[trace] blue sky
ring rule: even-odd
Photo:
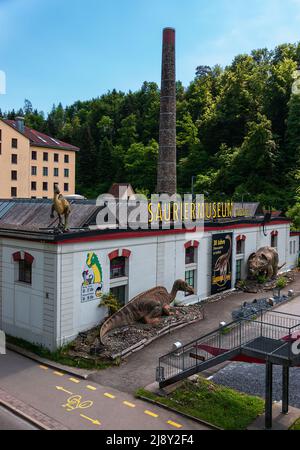
[[[271,48],[283,42],[295,42],[300,40],[300,0],[103,0],[0,0],[0,69],[6,73],[6,95],[0,95],[0,109],[5,110],[22,106],[25,98],[30,99],[36,108],[48,112],[54,103],[62,102],[64,106],[78,100],[90,99],[114,88],[125,91],[138,89],[144,80],[160,82],[161,48],[162,27],[171,26],[177,29],[177,77],[186,85],[193,79],[196,65],[229,64],[236,54],[248,52],[255,48],[267,47]]]

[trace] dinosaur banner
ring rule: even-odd
[[[211,295],[214,295],[232,288],[232,249],[233,233],[228,233],[226,234],[216,234],[212,236],[212,274],[211,291]]]
[[[91,252],[87,255],[84,269],[82,275],[83,280],[81,290],[81,302],[84,303],[90,302],[98,299],[99,300],[102,294],[103,282],[102,268],[97,255],[93,252]]]

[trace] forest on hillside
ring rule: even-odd
[[[283,44],[273,50],[263,49],[255,50],[248,54],[238,55],[229,66],[223,68],[217,65],[213,67],[198,66],[195,77],[188,87],[183,87],[182,82],[177,82],[177,141],[178,193],[191,192],[192,177],[195,177],[195,193],[203,193],[212,200],[232,199],[236,201],[260,201],[264,206],[287,211],[294,218],[295,226],[300,228],[300,96],[291,95],[294,72],[300,60],[300,44]],[[21,113],[25,116],[26,125],[78,146],[81,150],[77,159],[77,192],[92,198],[106,191],[113,182],[130,182],[138,192],[151,193],[155,191],[158,148],[160,93],[158,84],[145,81],[140,90],[126,93],[113,90],[95,99],[77,102],[64,108],[60,103],[46,116],[33,108],[31,102],[26,100],[23,108],[18,111],[1,112],[2,116],[13,118]]]

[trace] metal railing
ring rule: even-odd
[[[274,354],[279,352],[279,357],[291,359],[292,336],[298,331],[300,337],[300,316],[293,315],[274,311],[267,311],[263,310],[259,313],[259,317],[253,318],[253,315],[241,320],[235,321],[193,341],[159,358],[159,365],[157,369],[157,381],[161,382],[176,377],[181,374],[190,373],[192,369],[195,369],[195,373],[201,371],[201,366],[207,366],[207,362],[215,360],[217,365],[219,360],[223,357],[229,356],[235,351],[251,345],[251,343],[255,342],[257,353],[265,356]]]

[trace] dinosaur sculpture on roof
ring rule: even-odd
[[[100,330],[100,340],[104,345],[104,338],[113,329],[127,325],[131,325],[138,321],[143,321],[148,324],[154,325],[159,323],[163,315],[167,316],[172,315],[170,304],[175,300],[177,293],[181,291],[191,294],[194,294],[194,289],[182,280],[176,280],[170,293],[163,287],[156,287],[140,294],[117,312],[105,321]]]
[[[57,213],[59,221],[58,228],[64,231],[68,231],[68,219],[71,212],[70,204],[63,196],[60,192],[60,190],[57,184],[55,184],[54,189],[54,195],[50,218],[54,218],[54,210]],[[64,223],[62,223],[62,214],[64,217]]]

